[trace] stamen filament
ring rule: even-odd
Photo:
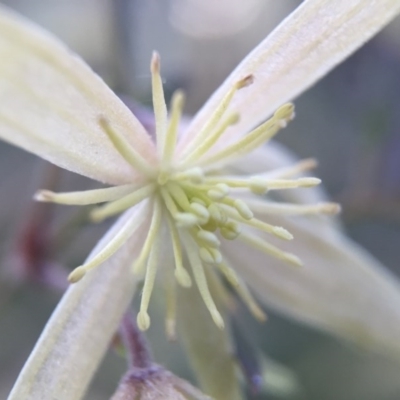
[[[159,234],[157,238],[156,236],[153,241],[154,242],[150,252],[149,258],[147,263],[145,279],[143,287],[142,296],[140,304],[140,309],[137,318],[138,327],[143,331],[147,330],[150,325],[150,318],[147,312],[151,296],[153,289],[157,271],[158,266],[159,252]]]
[[[130,193],[139,186],[136,184],[129,184],[120,186],[105,188],[83,191],[61,193],[57,193],[46,190],[41,190],[35,193],[34,198],[36,201],[49,202],[67,205],[87,205],[94,204],[116,200]]]
[[[180,165],[183,169],[187,164],[194,162],[207,152],[218,140],[227,129],[230,125],[231,126],[235,124],[239,121],[239,113],[233,113],[225,119],[217,129],[212,133],[190,153],[183,159]]]
[[[99,222],[111,216],[118,214],[135,205],[139,203],[150,196],[154,192],[155,188],[155,184],[148,184],[125,196],[117,200],[111,202],[103,206],[101,206],[91,211],[90,218],[95,222]]]
[[[165,326],[165,330],[168,340],[172,341],[176,340],[176,331],[177,309],[177,302],[176,283],[172,275],[169,274],[166,278],[165,290],[166,296],[166,305]]]
[[[98,266],[105,261],[115,253],[143,223],[145,214],[143,213],[141,218],[139,221],[135,218],[130,218],[107,244],[105,247],[90,260],[86,263],[74,269],[70,274],[68,278],[69,282],[74,283],[78,281],[90,270]]]
[[[286,179],[311,170],[316,168],[318,164],[316,160],[312,158],[302,160],[295,164],[275,169],[259,175],[257,176],[267,179]]]
[[[280,259],[288,263],[297,267],[303,266],[302,261],[296,256],[290,253],[283,251],[269,243],[265,241],[259,237],[248,233],[242,232],[238,237],[238,239],[251,246],[261,251],[278,259]]]
[[[152,177],[154,174],[154,170],[142,156],[134,148],[123,135],[120,134],[111,127],[107,119],[101,116],[99,119],[99,123],[103,130],[107,135],[110,140],[113,144],[116,149],[121,155],[128,163],[148,177]]]
[[[228,107],[237,91],[242,88],[249,86],[253,81],[253,77],[254,76],[250,75],[240,80],[234,84],[221,101],[210,118],[201,130],[196,136],[188,145],[182,155],[182,158],[185,159],[188,155],[194,149],[208,137],[210,133],[217,125],[221,119]]]
[[[218,327],[218,328],[223,329],[225,324],[221,315],[217,309],[209,290],[204,270],[203,265],[199,256],[197,247],[194,243],[190,238],[185,238],[185,245],[189,261],[192,268],[193,274],[201,296],[206,306],[210,313],[213,320]]]
[[[171,106],[171,115],[170,120],[167,131],[164,146],[162,163],[164,167],[165,166],[169,165],[172,159],[175,149],[176,145],[180,119],[182,114],[184,99],[184,95],[182,91],[178,90],[172,95]]]
[[[164,145],[167,129],[167,108],[164,95],[162,80],[160,73],[160,58],[158,52],[153,52],[150,66],[152,79],[152,92],[153,108],[155,117],[156,127],[157,148],[160,157],[162,156],[165,144]]]
[[[270,140],[281,128],[285,127],[288,121],[293,118],[293,112],[294,106],[290,103],[288,103],[279,108],[275,113],[273,117],[248,134],[222,150],[198,162],[202,165],[215,163],[232,158],[236,158],[250,152],[268,140]]]
[[[221,205],[228,216],[237,221],[260,230],[274,235],[280,238],[280,239],[291,240],[293,239],[293,235],[282,227],[272,225],[259,220],[255,218],[250,219],[246,219],[239,215],[236,210],[233,209],[224,205]]]
[[[154,247],[157,236],[160,229],[162,217],[162,210],[160,202],[158,198],[154,199],[152,218],[147,236],[143,245],[142,250],[138,258],[134,263],[133,267],[133,271],[135,274],[139,274],[143,272],[143,267],[145,266],[145,262],[149,255],[151,251],[152,247]]]
[[[263,322],[267,319],[266,315],[257,303],[250,292],[247,287],[232,268],[224,262],[220,263],[218,267],[229,283],[236,291],[239,296],[243,302],[248,308],[255,318],[261,322]]]
[[[293,203],[280,203],[268,202],[260,200],[247,200],[246,203],[252,211],[262,214],[271,214],[298,215],[321,214],[328,214],[332,215],[340,212],[340,205],[336,203],[327,202],[323,203],[301,205]]]
[[[175,262],[175,275],[176,279],[181,286],[186,287],[191,287],[192,283],[191,279],[189,274],[183,265],[182,253],[181,242],[179,236],[178,230],[175,225],[175,224],[170,215],[167,216],[168,225],[170,230],[173,250],[174,254]]]

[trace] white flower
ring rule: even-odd
[[[69,290],[55,313],[11,396],[15,399],[23,393],[40,393],[38,374],[50,374],[54,387],[71,384],[67,398],[78,398],[96,366],[121,315],[132,296],[138,278],[144,273],[144,285],[138,322],[142,329],[148,329],[150,319],[147,310],[158,269],[168,287],[167,325],[170,333],[174,332],[175,316],[174,290],[176,282],[186,288],[194,281],[216,325],[222,329],[224,322],[209,289],[210,281],[218,285],[217,269],[232,284],[254,315],[262,320],[264,316],[240,278],[245,279],[264,301],[294,317],[351,339],[398,350],[400,288],[372,261],[345,242],[331,227],[325,229],[324,224],[294,222],[279,215],[335,212],[338,206],[327,203],[314,205],[274,204],[260,196],[268,190],[313,186],[319,183],[319,179],[294,177],[313,166],[309,161],[271,172],[259,170],[253,175],[240,174],[238,160],[259,147],[293,118],[293,105],[285,103],[306,89],[390,21],[400,10],[400,0],[363,1],[359,0],[335,1],[307,0],[245,59],[198,113],[179,141],[178,124],[184,98],[179,92],[174,95],[169,118],[161,85],[159,57],[155,53],[151,63],[154,107],[158,140],[154,144],[139,122],[111,91],[85,64],[46,33],[2,7],[0,15],[0,137],[67,169],[115,186],[94,191],[58,194],[42,191],[35,196],[40,200],[71,204],[109,203],[94,210],[91,217],[97,221],[123,212],[122,216],[86,262],[71,273],[70,281],[78,281],[91,269],[102,264]],[[291,239],[293,233],[296,252],[300,258],[272,244],[274,236],[283,241]],[[92,336],[93,329],[95,333],[88,350],[78,336]],[[161,250],[165,260],[173,252],[174,267],[160,261]],[[280,262],[278,267],[265,253],[294,266]],[[75,379],[84,370],[85,378]],[[187,257],[191,275],[183,257]]]

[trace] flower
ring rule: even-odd
[[[289,168],[250,176],[238,175],[228,169],[232,161],[242,157],[265,143],[290,121],[294,115],[293,104],[286,104],[280,107],[270,119],[246,135],[219,149],[218,143],[230,127],[238,122],[240,116],[234,112],[227,115],[226,111],[237,92],[253,83],[253,77],[249,75],[237,81],[218,105],[197,136],[181,151],[176,149],[183,98],[180,90],[173,96],[169,122],[163,92],[159,56],[154,52],[151,64],[154,109],[156,120],[156,141],[150,163],[102,116],[98,117],[100,125],[123,159],[127,161],[139,174],[131,183],[112,187],[81,192],[59,193],[40,191],[35,196],[36,200],[79,205],[109,202],[91,211],[91,218],[97,222],[145,203],[150,215],[149,225],[140,232],[145,238],[142,249],[133,266],[133,272],[137,275],[145,274],[140,310],[138,314],[138,325],[143,331],[150,327],[150,318],[147,311],[160,259],[161,242],[170,241],[169,245],[164,246],[164,253],[170,247],[174,255],[174,273],[177,283],[186,288],[192,286],[192,279],[184,265],[183,255],[187,257],[194,279],[205,304],[217,326],[223,328],[224,322],[210,292],[208,280],[219,278],[213,271],[218,269],[237,291],[257,319],[264,320],[265,316],[221,251],[221,240],[240,241],[269,255],[285,261],[297,267],[303,265],[295,255],[283,251],[257,236],[249,228],[260,230],[284,240],[292,240],[292,235],[282,227],[269,224],[254,216],[254,211],[266,215],[277,212],[286,214],[334,213],[338,211],[337,204],[323,203],[314,206],[276,203],[255,199],[270,191],[315,186],[321,182],[316,178],[288,179],[313,166],[313,161],[302,162]],[[76,283],[90,270],[98,266],[119,249],[138,228],[137,218],[127,214],[123,225],[112,240],[91,260],[73,270],[69,277],[70,282]],[[175,317],[174,280],[165,278],[170,286],[167,290],[169,308],[167,312],[167,324],[170,336],[174,336]],[[214,266],[206,272],[205,266]]]
[[[383,0],[366,3],[360,0],[327,3],[321,0],[307,0],[245,59],[198,113],[179,140],[177,127],[183,100],[179,92],[174,96],[169,123],[162,91],[158,55],[153,55],[152,64],[153,101],[157,124],[157,144],[153,143],[134,116],[90,69],[50,36],[2,7],[0,17],[0,53],[3,59],[0,75],[0,137],[67,169],[115,186],[90,192],[57,194],[49,192],[39,192],[37,199],[72,204],[109,203],[93,211],[92,218],[98,220],[123,212],[121,217],[85,263],[72,272],[70,279],[77,282],[90,269],[103,263],[67,292],[26,367],[13,394],[26,384],[25,376],[33,376],[38,370],[52,372],[59,365],[68,370],[61,378],[72,382],[79,371],[85,370],[85,383],[95,368],[119,317],[128,303],[137,284],[138,274],[131,276],[131,263],[134,258],[136,272],[145,273],[143,294],[137,322],[142,329],[148,328],[150,321],[147,310],[155,280],[160,252],[167,240],[172,244],[175,261],[174,274],[179,285],[190,286],[192,280],[182,259],[183,247],[191,266],[193,278],[216,325],[223,327],[223,319],[209,290],[209,282],[218,276],[213,272],[218,268],[233,285],[255,315],[263,319],[263,315],[241,279],[245,279],[261,299],[296,318],[350,339],[398,350],[399,288],[376,264],[344,241],[336,231],[323,223],[274,222],[279,212],[299,214],[338,210],[336,205],[324,204],[315,206],[285,205],[256,200],[254,195],[268,190],[315,185],[320,182],[315,178],[286,179],[312,167],[309,160],[286,169],[263,173],[263,159],[246,167],[257,170],[253,177],[229,172],[229,164],[241,169],[236,159],[254,150],[271,137],[293,117],[293,105],[284,103],[299,94],[341,61],[392,19],[400,11],[400,0]],[[291,232],[295,237],[296,248],[305,263],[303,268],[267,265],[263,252],[297,265],[302,264],[297,257],[268,242],[268,236],[291,240]],[[168,301],[167,318],[169,329],[173,332],[175,309],[174,301]],[[91,335],[96,330],[89,350],[77,339],[79,331]],[[73,354],[80,354],[79,366],[60,362],[63,357],[73,358]],[[243,241],[257,249],[248,254],[236,241]],[[55,351],[44,343],[64,343],[65,350]],[[174,299],[174,281],[171,282],[169,299]],[[78,385],[73,395],[78,396],[85,389]],[[253,227],[266,234],[255,234]],[[262,121],[274,112],[267,122]]]

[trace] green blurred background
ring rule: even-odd
[[[291,0],[226,0],[222,1],[196,0],[10,0],[3,2],[56,34],[87,61],[119,94],[130,96],[142,104],[151,104],[149,65],[152,50],[159,50],[162,60],[162,70],[167,96],[180,87],[187,91],[187,113],[195,112],[240,60],[284,18],[301,1]],[[397,20],[323,80],[296,101],[297,118],[277,139],[300,157],[315,157],[320,161],[317,173],[322,179],[329,195],[343,206],[342,220],[348,235],[367,249],[396,274],[400,275],[399,255],[400,225],[400,20]],[[27,227],[36,224],[35,217],[44,211],[49,225],[41,226],[45,243],[48,236],[57,235],[57,249],[49,258],[69,268],[78,265],[108,226],[87,226],[79,233],[72,228],[71,219],[80,224],[76,211],[58,207],[44,210],[31,202],[32,193],[56,177],[58,188],[78,190],[96,185],[81,177],[50,167],[35,157],[4,144],[0,144],[0,247],[1,251],[0,314],[0,398],[5,398],[52,311],[60,298],[62,291],[46,289],[18,256]],[[299,389],[293,392],[288,389],[252,397],[258,399],[359,400],[398,400],[400,396],[400,364],[360,350],[269,312],[270,321],[262,327],[249,317],[245,317],[251,342],[263,349],[267,355],[292,370]],[[157,361],[182,376],[192,378],[179,343],[166,343],[161,323],[153,325],[149,332]],[[108,399],[125,369],[124,360],[110,351],[87,396],[87,399]],[[63,268],[55,264],[55,281],[64,284]],[[154,320],[162,321],[161,313],[156,309],[152,313],[159,314]],[[265,373],[272,378],[272,366]]]

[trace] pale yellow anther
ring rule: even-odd
[[[68,279],[68,281],[71,283],[75,283],[82,279],[85,275],[87,271],[87,270],[84,266],[80,266],[76,268],[69,274]]]
[[[179,284],[184,287],[190,287],[192,283],[189,275],[183,265],[182,252],[181,243],[178,230],[175,224],[170,215],[167,216],[168,225],[170,229],[171,239],[173,248],[175,263],[175,276]]]
[[[150,325],[150,319],[149,315],[147,311],[139,311],[138,315],[137,316],[137,324],[139,328],[141,331],[145,331],[149,329]]]
[[[223,183],[220,183],[215,185],[214,184],[213,188],[207,191],[207,194],[210,199],[214,201],[218,201],[223,199],[224,198],[228,195],[230,190],[228,185],[227,185]]]
[[[214,264],[218,264],[222,262],[223,258],[221,252],[215,248],[209,247],[208,249],[212,257],[213,261]]]
[[[223,214],[217,204],[213,203],[211,203],[208,207],[208,211],[210,215],[211,218],[218,223],[222,223],[224,221]]]
[[[203,221],[205,221],[202,223],[207,223],[210,217],[210,214],[207,208],[203,205],[196,202],[192,202],[190,205],[190,208],[191,212],[192,212]]]
[[[288,240],[292,240],[293,239],[293,235],[285,229],[282,227],[274,226],[272,229],[272,233],[276,236],[282,239]]]
[[[244,201],[240,199],[235,199],[233,205],[243,219],[249,220],[253,218],[254,216],[253,212],[250,209]]]
[[[183,268],[179,268],[181,269],[176,269],[174,273],[177,281],[182,287],[186,287],[187,288],[191,287],[192,283],[189,273]]]
[[[177,226],[184,228],[191,227],[196,225],[200,222],[199,221],[197,216],[191,213],[178,213],[174,215],[174,216]]]
[[[223,237],[228,240],[233,240],[237,238],[240,234],[241,233],[240,226],[237,222],[233,221],[228,221],[225,225],[220,228],[220,232]]]
[[[192,203],[197,203],[203,206],[207,206],[206,205],[205,201],[204,201],[201,199],[197,197],[192,197],[191,200]]]
[[[199,230],[196,235],[198,239],[205,243],[206,244],[211,247],[217,248],[220,246],[220,242],[216,235],[211,232],[204,230]]]

